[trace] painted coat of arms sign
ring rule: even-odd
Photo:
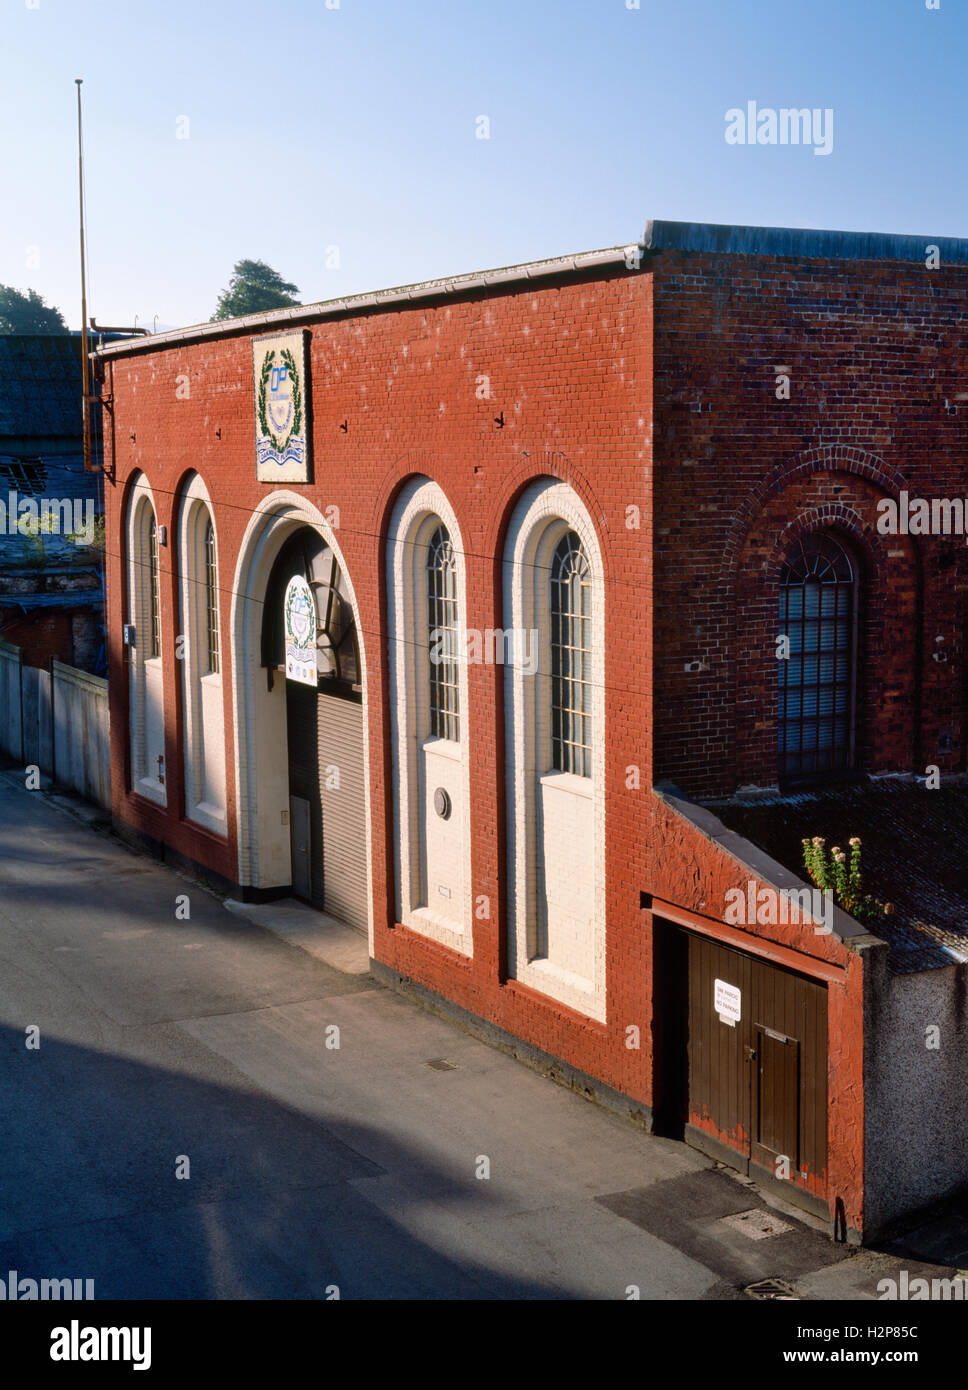
[[[310,482],[306,399],[307,395],[306,349],[304,333],[298,332],[254,340],[253,351],[257,479],[261,482]]]
[[[317,683],[316,630],[317,626],[315,605],[312,593],[305,579],[297,575],[291,578],[286,591],[284,602],[284,623],[287,679],[315,687]]]

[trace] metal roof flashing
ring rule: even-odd
[[[929,247],[936,247],[942,264],[968,264],[968,239],[946,237],[648,220],[643,241],[374,291],[226,320],[199,324],[139,339],[125,339],[102,345],[95,354],[104,359],[146,352],[183,343],[345,316],[380,308],[508,286],[622,264],[632,273],[647,269],[652,259],[663,251],[703,252],[725,255],[771,256],[780,258],[861,261],[897,261],[924,265]]]
[[[900,234],[697,223],[657,220],[650,220],[646,227],[644,246],[647,252],[673,250],[731,255],[755,255],[802,259],[840,259],[852,261],[894,261],[918,263],[924,269],[928,247],[936,247],[942,264],[968,264],[968,239]]]
[[[186,342],[263,330],[331,318],[348,316],[368,310],[514,285],[520,285],[561,275],[578,274],[601,267],[625,266],[630,274],[642,269],[646,257],[640,242],[630,242],[622,245],[539,261],[448,277],[241,317],[196,325],[138,339],[127,339],[100,347],[96,354],[100,359],[145,352]]]

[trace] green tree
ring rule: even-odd
[[[299,302],[291,296],[300,292],[295,284],[283,280],[278,272],[261,260],[242,259],[236,263],[230,281],[229,288],[220,294],[215,314],[210,318],[212,322],[279,308],[298,306]]]
[[[6,285],[0,285],[0,335],[23,334],[65,334],[69,331],[61,312],[56,308],[47,306],[43,298],[34,289],[29,289],[26,294]]]

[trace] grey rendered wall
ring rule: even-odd
[[[59,785],[74,790],[99,805],[110,809],[110,763],[108,681],[54,661],[52,671],[22,666],[20,649],[0,640],[0,750],[22,766],[35,765]]]
[[[911,974],[887,975],[883,952],[876,963],[868,960],[865,1023],[865,1240],[902,1214],[939,1199],[968,1184],[968,963]]]

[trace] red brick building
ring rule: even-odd
[[[965,985],[968,895],[957,859],[966,849],[965,535],[951,530],[968,488],[965,445],[968,241],[650,222],[644,243],[204,326],[103,348],[114,815],[120,830],[247,898],[296,895],[368,933],[374,972],[638,1121],[684,1137],[818,1212],[851,1241],[968,1181]],[[800,892],[800,840],[862,838],[868,889],[897,908],[871,926]],[[913,498],[947,501],[948,532],[886,526]]]

